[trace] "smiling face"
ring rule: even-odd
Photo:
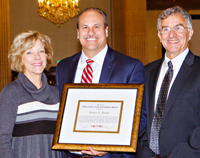
[[[190,29],[189,33],[187,28],[185,28],[183,32],[181,33],[175,33],[173,29],[167,34],[158,33],[158,37],[160,38],[160,41],[166,50],[167,57],[170,59],[172,59],[179,55],[180,54],[188,47],[188,43],[191,38],[193,34],[193,29]],[[183,18],[183,16],[179,14],[174,14],[165,19],[161,21],[161,24],[160,29],[165,27],[174,28],[179,25],[183,26],[183,27],[187,27],[187,20]]]
[[[79,21],[79,29],[77,29],[77,38],[79,39],[82,46],[82,48],[85,54],[88,58],[92,58],[100,52],[105,47],[107,43],[108,31],[108,27],[105,28],[104,25],[104,19],[102,15],[97,11],[93,10],[88,10],[90,11],[86,11],[80,16]]]
[[[40,41],[41,40],[37,40],[35,46],[30,49],[29,49],[23,53],[22,58],[22,62],[25,68],[25,69],[23,73],[30,79],[35,77],[39,75],[40,77],[42,74],[42,73],[46,66],[47,60],[47,59],[44,46],[43,45]]]

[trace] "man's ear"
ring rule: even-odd
[[[193,29],[190,29],[189,34],[189,39],[190,41],[193,35],[194,31]]]
[[[107,38],[108,36],[108,25],[105,29],[106,35]]]
[[[79,39],[79,29],[77,29],[77,39]]]
[[[158,32],[157,34],[160,40],[161,43],[161,34]]]

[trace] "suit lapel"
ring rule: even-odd
[[[69,71],[68,75],[69,73],[68,78],[68,83],[74,83],[75,76],[78,63],[81,53],[80,51],[78,54],[74,56],[74,59],[73,57],[68,70]]]
[[[150,124],[151,124],[154,114],[155,97],[155,94],[157,82],[159,75],[161,67],[163,61],[162,59],[154,69],[152,69],[150,76],[149,83],[152,83],[150,84],[149,85],[149,89],[152,91],[149,91],[149,112],[150,116],[149,114]]]
[[[115,66],[114,59],[114,53],[112,49],[108,46],[108,48],[104,61],[102,68],[101,74],[100,76],[99,83],[109,83],[110,78],[114,67]],[[78,54],[73,57],[68,70],[69,72],[68,79],[66,80],[70,81],[67,83],[73,83],[75,78],[76,71],[79,59],[81,55],[81,52],[78,53]]]
[[[179,93],[180,90],[189,76],[193,69],[193,68],[189,67],[194,63],[194,54],[192,54],[189,50],[189,52],[184,61],[183,62],[182,66],[181,67],[178,74],[177,73],[176,79],[175,79],[170,91],[167,102],[164,114],[162,121],[162,123],[165,119],[175,99]]]
[[[102,68],[101,74],[100,76],[99,83],[109,83],[109,80],[111,76],[111,74],[115,65],[114,60],[114,53],[112,49],[108,46],[108,50],[106,54]]]

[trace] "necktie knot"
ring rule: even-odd
[[[169,69],[168,67],[169,75],[169,79],[171,82],[171,80],[173,76],[173,65],[171,61],[168,62],[168,65]]]
[[[171,61],[169,61],[168,64],[169,69],[172,70],[173,69],[173,65]]]
[[[87,64],[92,65],[92,64],[94,61],[90,59],[88,59],[86,60]]]

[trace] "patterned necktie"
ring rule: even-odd
[[[86,60],[87,64],[83,71],[81,82],[82,83],[92,83],[93,75],[93,70],[91,66],[91,65],[94,61],[90,59],[88,59]]]
[[[161,122],[163,117],[166,104],[167,100],[168,92],[171,80],[173,76],[173,66],[171,61],[168,62],[168,67],[169,67],[166,73],[163,81],[161,87],[158,98],[156,107],[156,111],[155,111],[152,123],[150,137],[150,147],[155,153],[155,154],[159,155],[160,154],[159,147],[159,133],[161,126]]]

